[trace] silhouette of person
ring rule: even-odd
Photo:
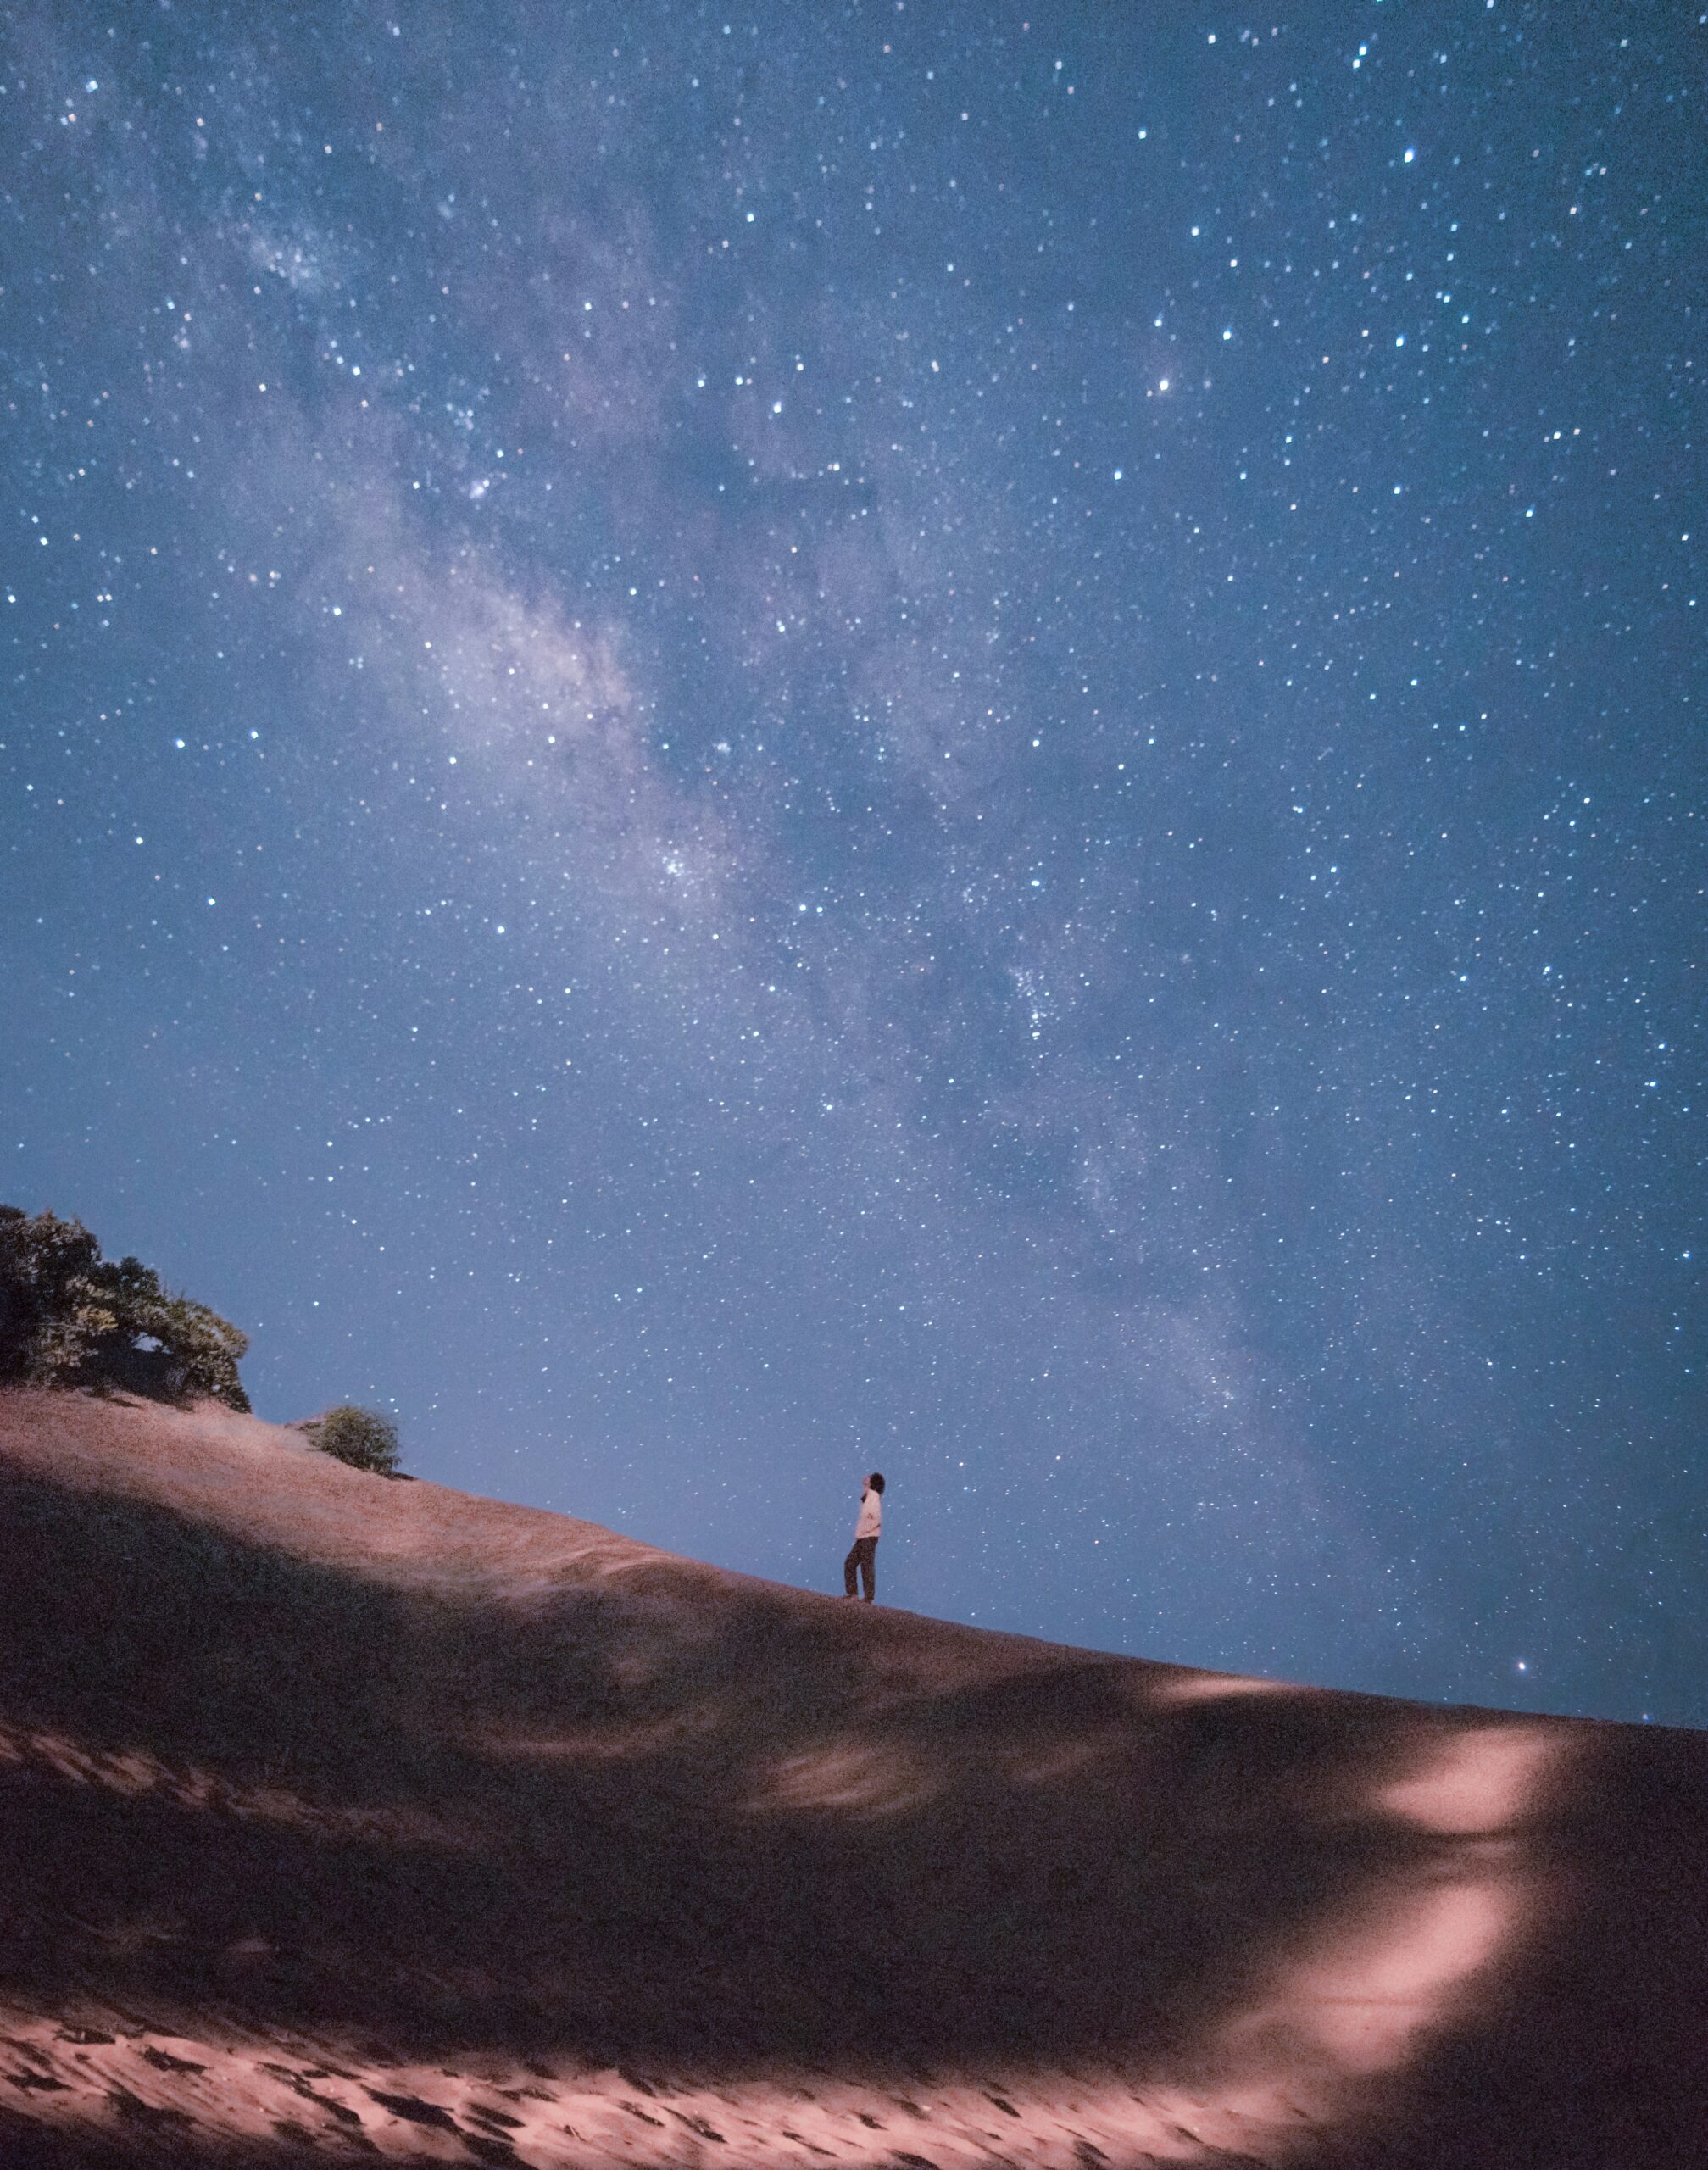
[[[873,1472],[865,1480],[854,1544],[844,1561],[845,1597],[857,1597],[857,1577],[863,1584],[865,1601],[874,1602],[876,1589],[876,1553],[882,1529],[882,1496],[886,1487],[882,1473]]]

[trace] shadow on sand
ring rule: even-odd
[[[640,1561],[515,1603],[407,1587],[253,1545],[159,1505],[13,1477],[0,1482],[4,1656],[0,1678],[0,1989],[35,2006],[97,2006],[180,2028],[198,2011],[254,2027],[331,2030],[385,2058],[436,2058],[492,2044],[639,2071],[882,2068],[906,2076],[991,2067],[1193,2074],[1204,2087],[1330,2070],[1364,2137],[1344,2162],[1537,2165],[1701,2163],[1708,2144],[1708,1739],[1518,1718],[1232,1681],[991,1637],[721,1577],[687,1596],[673,1563]],[[1291,2161],[1312,2161],[1304,2094]]]

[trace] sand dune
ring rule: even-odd
[[[413,2162],[927,2166],[1200,2164],[1636,2170],[1708,2163],[1708,1735],[1416,1705],[1192,1672],[957,1628],[726,1574],[557,1516],[348,1472],[282,1430],[228,1413],[16,1391],[0,1395],[0,2164]]]

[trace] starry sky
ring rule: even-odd
[[[395,1410],[411,1469],[794,1583],[837,1588],[864,1470],[889,1477],[880,1596],[935,1614],[1167,1659],[1427,1697],[1708,1724],[1694,1092],[1700,1060],[1701,565],[1705,31],[1698,10],[1339,0],[1252,16],[1186,5],[351,4],[321,9],[14,0],[0,41],[1,1139],[7,1200],[73,1215],[248,1329],[256,1406],[283,1420],[350,1398]]]

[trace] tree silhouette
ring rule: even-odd
[[[302,1427],[315,1447],[352,1466],[368,1472],[387,1477],[397,1475],[400,1449],[397,1425],[381,1412],[351,1405],[340,1405]]]
[[[0,1206],[0,1380],[54,1386],[119,1387],[174,1402],[211,1396],[241,1411],[250,1409],[236,1367],[248,1348],[248,1335],[207,1307],[164,1288],[156,1272],[131,1255],[116,1262],[102,1260],[98,1241],[81,1223],[46,1211],[31,1217],[17,1207]]]

